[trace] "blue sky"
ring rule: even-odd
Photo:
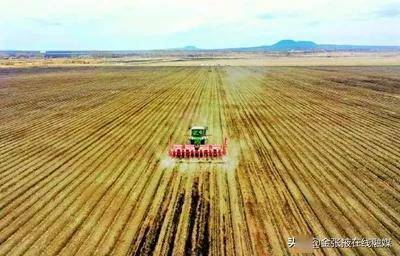
[[[0,5],[2,12],[0,19],[0,49],[35,50],[111,50],[156,49],[180,47],[187,45],[194,45],[201,48],[219,48],[268,45],[282,39],[311,40],[320,43],[374,45],[400,45],[400,0],[273,0],[258,1],[254,0],[218,1],[205,0],[201,1],[165,0],[113,0],[1,0]]]

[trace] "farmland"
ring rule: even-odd
[[[328,248],[315,250],[315,255],[400,255],[400,66],[387,67],[76,67],[0,69],[0,255],[127,255],[233,255],[289,255],[287,243],[289,237],[305,234],[321,238],[392,238],[391,248]],[[190,123],[208,125],[212,142],[220,143],[225,136],[229,138],[228,159],[225,164],[205,163],[174,163],[166,157],[169,137],[175,142],[184,143]]]

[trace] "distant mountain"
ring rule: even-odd
[[[288,39],[286,40],[282,40],[274,44],[252,47],[231,48],[219,49],[202,49],[192,45],[179,48],[162,49],[154,50],[136,50],[114,51],[87,51],[83,50],[79,51],[71,51],[67,50],[63,51],[18,51],[16,50],[0,51],[0,58],[16,58],[33,57],[56,58],[81,57],[110,57],[143,56],[157,56],[161,54],[168,55],[174,54],[191,56],[192,55],[221,53],[228,52],[333,52],[337,51],[358,52],[400,52],[400,46],[379,46],[355,45],[317,44],[311,41],[297,41]]]
[[[241,48],[239,49],[254,51],[254,50],[261,51],[274,51],[278,52],[299,51],[309,51],[314,50],[318,48],[317,44],[311,41],[304,41],[286,40],[282,40],[272,45],[267,45],[255,47]]]
[[[282,40],[270,46],[267,46],[268,49],[274,51],[289,51],[293,50],[300,51],[308,50],[312,50],[317,48],[317,44],[311,41],[302,41],[286,40]]]
[[[252,47],[238,48],[239,51],[256,51],[275,52],[280,52],[301,51],[314,51],[318,49],[318,45],[314,42],[310,41],[297,41],[288,39],[286,40],[282,40],[274,44],[270,45],[266,45],[262,46]]]
[[[195,47],[197,46],[190,45],[188,46],[187,46],[179,48],[175,48],[174,50],[190,51],[199,51],[202,49]]]
[[[267,45],[254,47],[232,48],[227,50],[233,51],[256,52],[254,51],[271,52],[293,52],[291,51],[300,52],[328,51],[366,51],[370,52],[379,51],[400,51],[400,46],[377,46],[355,45],[345,45],[323,44],[316,44],[315,42],[309,41],[282,40],[272,45]]]

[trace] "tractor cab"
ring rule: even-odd
[[[198,145],[203,145],[206,143],[207,137],[207,133],[208,127],[204,126],[193,126],[188,129],[190,129],[190,133],[189,142],[190,144],[195,146],[196,148],[200,146]]]

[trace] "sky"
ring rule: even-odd
[[[7,50],[136,50],[176,48],[191,45],[207,49],[269,45],[283,39],[308,40],[323,44],[390,45],[400,45],[400,0],[237,0],[233,1],[223,0],[207,0],[199,1],[177,0],[5,0],[0,0],[0,49]]]

